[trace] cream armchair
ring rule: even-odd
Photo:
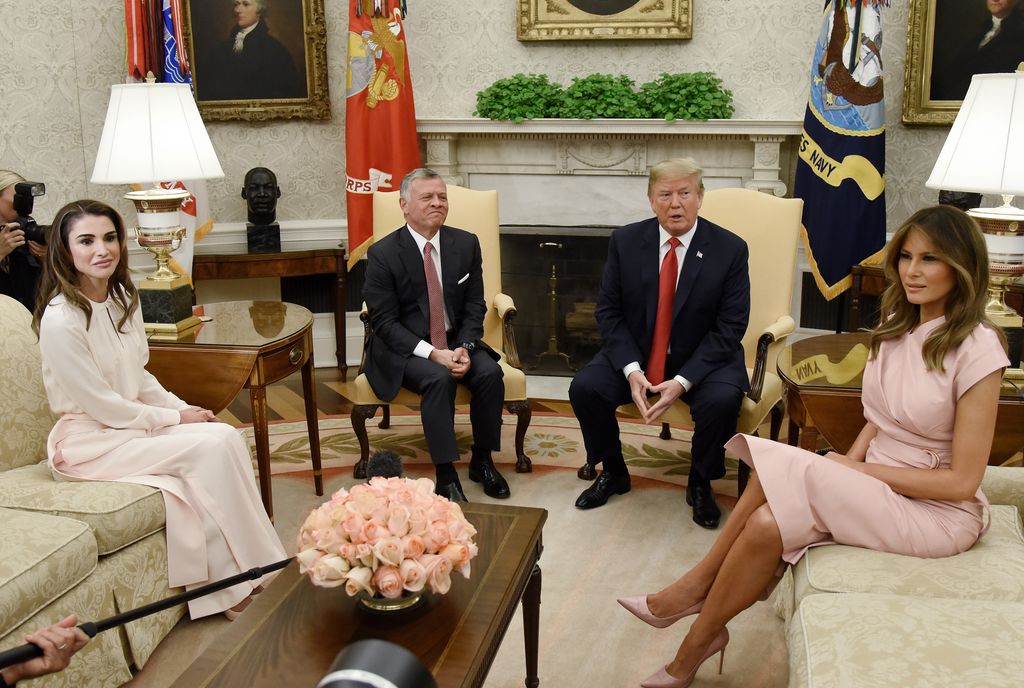
[[[517,416],[515,439],[516,471],[522,473],[532,471],[532,463],[523,450],[524,440],[532,415],[527,395],[525,374],[521,368],[512,326],[516,311],[512,298],[501,292],[501,268],[499,238],[498,196],[496,191],[480,191],[449,185],[447,189],[449,204],[449,214],[445,224],[473,232],[480,240],[483,265],[484,295],[488,308],[484,321],[483,341],[500,354],[499,364],[504,372],[505,408]],[[360,317],[364,324],[364,357],[353,385],[352,427],[360,446],[360,457],[354,469],[354,477],[363,479],[370,448],[365,422],[374,416],[378,407],[384,407],[380,428],[387,429],[390,424],[390,406],[376,397],[363,371],[365,360],[365,342],[371,332],[369,317],[365,307]],[[397,192],[375,192],[373,199],[373,239],[378,240],[405,223]],[[391,403],[414,406],[418,405],[420,396],[403,388]],[[459,384],[456,399],[456,404],[467,404],[470,397],[467,389]]]
[[[778,439],[784,412],[782,381],[777,374],[778,358],[785,348],[785,338],[796,329],[791,313],[798,238],[803,204],[801,199],[783,199],[749,189],[727,188],[706,191],[699,215],[739,235],[748,244],[751,303],[749,323],[743,342],[751,389],[743,400],[737,426],[737,432],[754,434],[767,417],[771,415],[770,438]],[[670,424],[691,428],[693,424],[687,404],[676,403],[663,415],[661,438],[670,439]],[[632,403],[619,408],[619,412],[631,416],[639,416],[639,410]],[[593,467],[586,463],[579,471],[580,478],[589,479],[594,476]],[[742,490],[749,475],[749,468],[741,462],[739,481]]]

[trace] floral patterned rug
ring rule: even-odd
[[[659,437],[660,426],[620,420],[620,433],[624,454],[632,475],[679,485],[685,485],[690,466],[690,430],[672,429],[672,439],[664,440]],[[535,412],[524,443],[525,450],[536,468],[545,467],[577,470],[585,459],[583,439],[575,418]],[[391,450],[400,456],[404,464],[429,464],[430,460],[418,413],[392,415],[390,430],[377,428],[380,413],[367,423],[371,451],[382,449]],[[270,428],[271,465],[273,474],[311,471],[310,451],[305,421],[271,423]],[[322,417],[319,422],[322,461],[325,469],[352,467],[358,459],[359,447],[349,417]],[[502,451],[493,457],[498,464],[513,464],[515,417],[505,415],[502,430]],[[471,430],[468,414],[456,414],[456,435],[461,455],[468,456],[471,442]],[[735,485],[737,466],[736,459],[726,458],[726,477],[716,483],[716,493],[720,485]],[[250,426],[242,429],[254,454],[252,430]]]

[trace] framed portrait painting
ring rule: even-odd
[[[329,119],[330,115],[327,75],[325,18],[323,0],[184,0],[185,36],[199,110],[205,120]]]
[[[520,41],[616,39],[692,39],[692,0],[519,0],[519,16],[517,36]]]
[[[953,122],[974,74],[1013,72],[1024,58],[1024,4],[1014,0],[910,0],[902,122],[909,124],[949,125]]]

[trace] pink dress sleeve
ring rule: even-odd
[[[958,348],[955,357],[954,391],[957,400],[980,380],[991,373],[1009,366],[1009,360],[997,334],[991,327],[980,324]]]

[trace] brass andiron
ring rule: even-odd
[[[531,369],[536,371],[545,357],[561,358],[570,371],[575,372],[576,368],[572,363],[570,356],[558,350],[558,337],[557,328],[559,311],[557,286],[558,280],[555,262],[553,258],[549,283],[549,306],[548,329],[548,344],[547,349],[537,355]],[[542,242],[537,246],[541,249],[548,248],[563,249],[563,244],[552,242]]]

